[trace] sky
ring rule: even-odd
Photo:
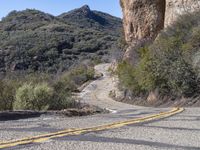
[[[27,8],[31,9],[35,9],[39,10],[55,15],[55,16],[73,9],[78,8],[86,4],[89,5],[92,10],[96,10],[105,12],[118,17],[122,17],[121,10],[119,3],[119,0],[1,0],[0,9],[0,20],[3,16],[4,17],[10,12],[13,10],[24,10]]]

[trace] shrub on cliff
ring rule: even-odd
[[[156,89],[159,89],[160,93],[163,95],[179,96],[192,97],[200,94],[200,81],[199,74],[200,76],[199,68],[200,56],[199,58],[200,48],[200,12],[197,12],[193,14],[188,14],[180,17],[173,25],[162,32],[152,44],[138,50],[140,56],[140,60],[137,65],[131,66],[126,63],[120,64],[118,67],[119,77],[121,81],[127,88],[132,90],[133,92],[140,93],[145,91],[147,93]]]
[[[132,91],[134,91],[134,94],[139,94],[141,91],[141,86],[139,86],[139,83],[136,78],[136,70],[132,65],[131,66],[128,62],[124,61],[118,64],[117,73],[119,78],[121,82],[125,87],[126,88],[127,88]]]

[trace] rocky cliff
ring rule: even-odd
[[[121,0],[121,5],[123,10],[124,30],[126,40],[129,46],[125,54],[125,58],[129,60],[137,60],[137,55],[133,49],[138,46],[139,46],[147,41],[148,41],[155,38],[159,31],[163,28],[164,24],[165,3],[164,1],[160,0]]]
[[[170,25],[176,20],[178,16],[183,14],[186,13],[190,13],[200,9],[200,0],[166,0],[166,4],[165,19],[165,27],[169,26]]]
[[[142,45],[147,42],[155,39],[158,34],[163,28],[168,26],[174,22],[177,18],[179,15],[190,12],[193,12],[199,9],[200,9],[200,0],[122,0],[120,1],[123,12],[124,28],[126,42],[127,42],[129,46],[125,54],[124,58],[127,60],[131,60],[132,64],[133,63],[137,62],[137,53],[134,49],[141,46]]]

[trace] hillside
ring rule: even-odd
[[[64,13],[59,16],[58,17],[65,20],[66,22],[70,22],[75,24],[79,26],[81,28],[93,28],[99,30],[105,30],[109,32],[107,33],[112,33],[112,35],[119,35],[119,30],[123,30],[122,29],[121,19],[120,21],[119,18],[114,17],[105,13],[97,11],[91,11],[89,7],[86,5],[80,9],[76,9],[71,11],[67,13]]]
[[[66,70],[73,65],[75,65],[85,60],[90,60],[97,61],[101,60],[106,61],[109,57],[110,52],[117,47],[117,43],[121,34],[122,26],[122,22],[120,18],[117,18],[105,13],[90,10],[89,6],[84,6],[82,7],[62,14],[57,17],[37,10],[32,10],[28,9],[23,11],[13,11],[0,21],[0,72],[16,72],[20,71],[31,72],[45,72],[54,73]]]
[[[200,9],[199,1],[189,0],[157,0],[153,2],[146,0],[142,1],[138,0],[121,0],[121,5],[123,10],[124,20],[125,38],[128,45],[124,57],[124,61],[120,62],[118,66],[117,71],[120,82],[120,87],[123,87],[125,97],[127,101],[135,104],[160,106],[161,105],[167,106],[171,105],[182,106],[180,105],[191,106],[199,106],[200,102],[200,77],[200,56],[199,58],[200,51]]]

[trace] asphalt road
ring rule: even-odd
[[[68,136],[51,139],[41,143],[37,143],[12,147],[6,149],[17,150],[50,150],[48,149],[57,150],[134,150],[158,150],[162,149],[177,150],[200,150],[200,108],[188,108],[183,112],[174,116],[160,120],[156,120],[149,122],[124,126],[119,128],[95,132],[91,132],[84,134],[72,136]],[[110,90],[116,89],[116,80],[113,79],[107,71],[109,64],[104,64],[96,67],[96,71],[103,73],[103,77],[93,82],[86,87],[80,95],[80,97],[84,102],[110,110],[112,112],[108,114],[101,114],[90,116],[69,118],[58,116],[46,115],[36,118],[25,119],[14,121],[10,121],[0,122],[0,141],[6,141],[18,139],[31,136],[49,133],[71,128],[86,128],[121,121],[137,118],[171,110],[171,108],[150,108],[134,106],[114,101],[108,95]]]

